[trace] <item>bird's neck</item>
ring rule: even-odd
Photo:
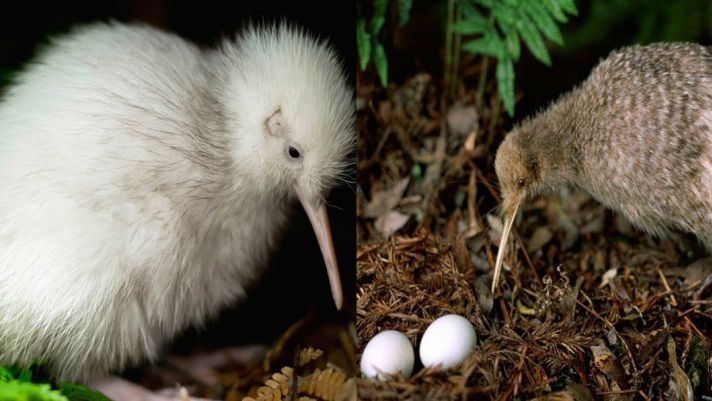
[[[540,180],[543,184],[542,190],[550,190],[569,184],[574,181],[577,170],[577,164],[575,147],[576,127],[571,122],[571,114],[573,110],[574,99],[568,94],[560,99],[545,112],[538,115],[528,122],[529,127],[528,132],[527,146],[533,154],[532,158],[536,161],[538,170],[541,175]]]

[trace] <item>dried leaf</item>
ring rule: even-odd
[[[364,208],[363,216],[369,218],[376,218],[392,210],[398,205],[404,194],[410,180],[410,177],[406,177],[399,181],[394,186],[382,191],[372,193],[372,199]]]
[[[599,288],[603,288],[611,283],[611,282],[617,275],[617,268],[611,268],[604,273],[602,277],[602,281],[600,285],[599,284]]]
[[[409,216],[394,210],[385,213],[377,218],[374,224],[375,229],[385,238],[388,238],[399,230],[407,223],[410,218]]]
[[[551,230],[546,226],[541,226],[536,228],[534,232],[527,245],[528,252],[532,253],[538,250],[550,241],[553,237]]]

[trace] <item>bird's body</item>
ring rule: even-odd
[[[339,173],[353,137],[351,95],[332,51],[326,46],[291,28],[252,29],[216,50],[203,50],[175,36],[149,27],[101,23],[81,29],[51,44],[18,78],[0,104],[0,244],[0,363],[28,363],[36,357],[46,361],[55,377],[78,380],[155,357],[162,343],[190,324],[199,324],[226,304],[244,297],[246,287],[265,265],[270,250],[285,219],[295,192],[316,205]],[[283,146],[301,151],[300,160],[289,160]]]
[[[497,154],[496,167],[505,199],[504,210],[508,219],[513,219],[517,208],[527,197],[564,185],[571,185],[582,189],[607,206],[621,212],[635,225],[646,232],[658,235],[673,230],[691,232],[712,249],[712,48],[693,44],[661,44],[635,46],[615,51],[595,67],[587,80],[552,104],[549,108],[518,126],[506,137]]]

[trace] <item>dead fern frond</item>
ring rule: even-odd
[[[278,401],[283,399],[283,397],[287,396],[289,392],[289,382],[293,374],[292,368],[288,367],[283,367],[280,372],[274,373],[271,378],[266,380],[265,385],[258,388],[256,392],[257,398],[250,397],[246,397],[241,401]]]
[[[312,348],[314,347],[309,347],[300,350],[298,356],[298,366],[304,366],[312,361],[317,359],[323,355],[323,350]]]
[[[299,392],[315,396],[327,401],[335,401],[338,395],[342,392],[342,388],[348,377],[344,374],[329,367],[323,370],[317,369],[311,374],[305,377],[301,378],[299,385]]]

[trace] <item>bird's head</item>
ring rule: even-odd
[[[515,130],[507,136],[498,149],[495,160],[495,169],[498,177],[502,198],[502,214],[504,226],[496,260],[492,288],[493,293],[498,283],[508,238],[514,221],[521,204],[530,196],[539,191],[542,185],[540,178],[540,162],[532,150],[531,144],[526,135],[519,130]]]
[[[507,135],[497,151],[495,162],[495,169],[498,177],[502,198],[502,215],[504,223],[504,227],[496,261],[492,289],[495,290],[500,274],[507,242],[513,223],[519,209],[526,199],[550,190],[571,181],[572,168],[567,154],[561,150],[564,145],[560,138],[564,137],[550,122],[550,115],[545,113],[524,122]]]
[[[231,147],[233,163],[240,171],[248,171],[254,189],[277,197],[292,196],[298,198],[305,210],[316,234],[326,265],[335,302],[340,309],[342,302],[341,287],[325,204],[327,194],[337,181],[347,178],[347,167],[353,164],[352,156],[355,143],[355,106],[352,88],[348,84],[341,64],[333,50],[325,42],[314,39],[305,32],[283,25],[248,29],[232,44],[224,47],[223,54],[232,64],[225,89],[228,130],[234,138]]]

